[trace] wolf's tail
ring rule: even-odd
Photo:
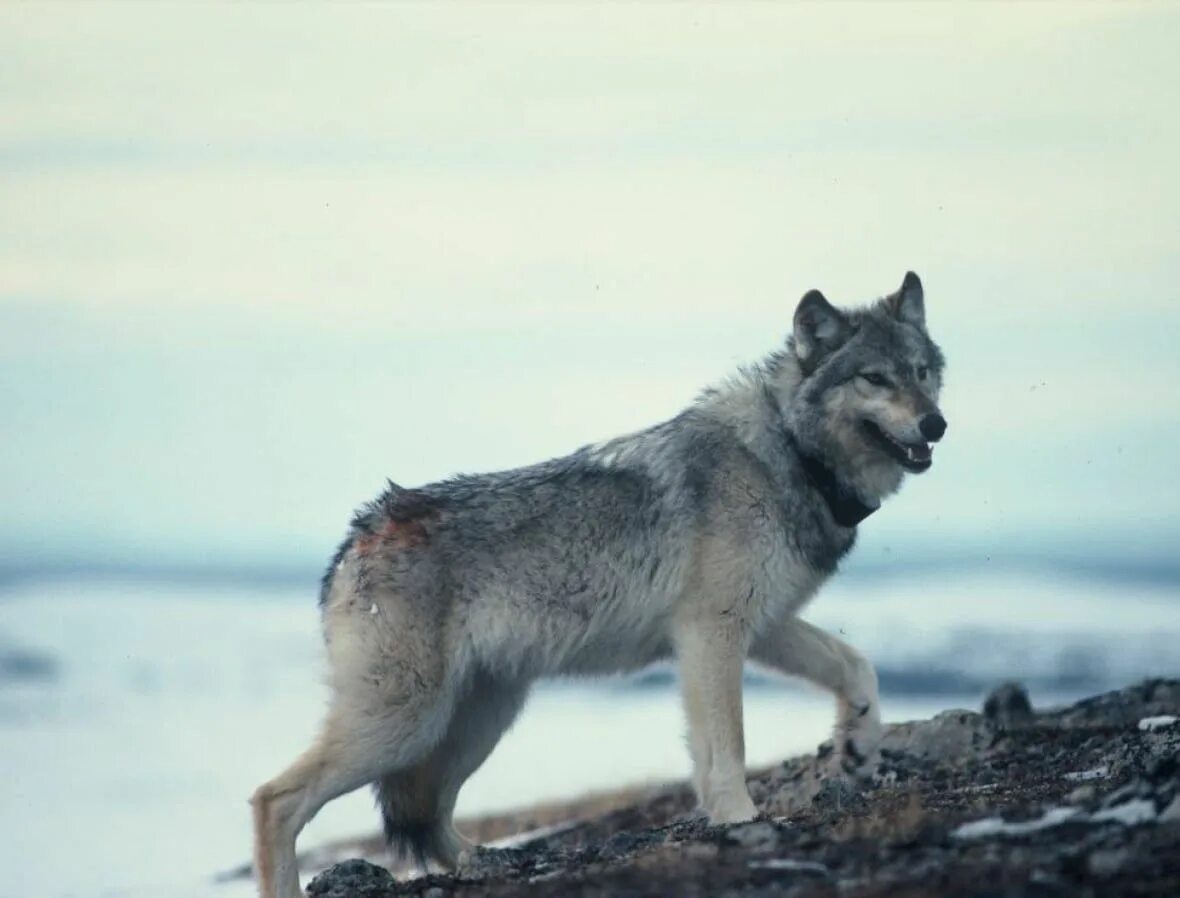
[[[425,771],[413,769],[385,776],[374,784],[376,801],[381,814],[386,838],[391,850],[395,855],[425,869],[428,861],[433,861],[452,871],[458,866],[461,850],[468,845],[454,830],[450,817],[440,806],[440,797],[436,788]]]

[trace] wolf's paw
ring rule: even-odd
[[[756,818],[759,812],[747,792],[743,791],[714,797],[707,811],[710,824],[716,826],[729,825],[748,822]]]
[[[871,779],[879,763],[879,753],[882,731],[877,701],[873,700],[860,703],[846,703],[842,708],[834,736],[834,747],[831,763],[833,772],[845,775],[863,781]]]

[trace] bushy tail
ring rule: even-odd
[[[388,775],[373,785],[377,804],[381,813],[385,835],[391,850],[395,855],[425,869],[430,860],[451,871],[459,865],[460,853],[467,844],[454,830],[449,813],[441,809],[438,791],[428,774],[420,768]]]

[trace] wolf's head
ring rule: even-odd
[[[948,426],[937,405],[944,363],[941,353],[926,331],[923,288],[916,274],[908,272],[899,290],[864,309],[846,312],[834,308],[818,290],[805,294],[795,312],[791,346],[799,367],[800,380],[784,408],[788,425],[802,449],[816,455],[867,499],[880,498],[896,490],[905,472],[922,473],[932,465],[932,443],[940,439]]]

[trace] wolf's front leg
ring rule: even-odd
[[[877,676],[870,662],[856,649],[839,639],[800,619],[793,617],[757,638],[750,652],[753,659],[787,674],[803,677],[832,692],[837,697],[837,718],[835,730],[835,763],[843,772],[862,778],[870,776],[876,768],[882,730],[881,726]]]
[[[713,824],[729,824],[750,820],[758,814],[746,786],[742,705],[742,671],[746,646],[741,633],[735,626],[724,624],[703,624],[695,621],[680,628],[675,640],[688,724],[690,746],[694,769],[694,784],[701,804]]]

